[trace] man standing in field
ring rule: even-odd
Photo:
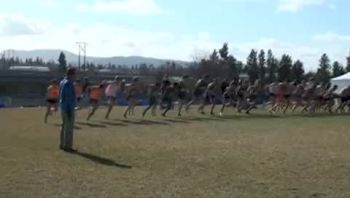
[[[73,134],[75,118],[76,96],[75,91],[74,82],[76,75],[76,70],[72,68],[68,69],[66,77],[60,82],[60,95],[59,102],[61,110],[62,122],[63,122],[61,131],[60,140],[60,149],[61,149],[67,152],[74,152],[73,148],[72,150],[73,144]]]

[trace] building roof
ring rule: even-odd
[[[349,72],[345,74],[332,79],[332,81],[338,81],[343,80],[350,81],[350,72]]]
[[[48,72],[50,71],[49,67],[43,66],[12,66],[8,69],[14,71],[29,71],[44,72]]]

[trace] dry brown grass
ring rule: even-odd
[[[350,116],[300,116],[296,115],[271,117],[264,114],[249,116],[230,115],[223,118],[214,118],[192,115],[179,119],[174,117],[142,120],[139,116],[128,121],[121,119],[121,110],[115,110],[111,117],[116,119],[108,121],[102,120],[105,110],[100,110],[90,123],[85,122],[86,110],[79,112],[77,126],[81,128],[75,133],[75,146],[81,154],[68,154],[58,150],[59,125],[60,121],[57,115],[50,120],[52,124],[44,125],[43,120],[44,109],[2,109],[0,113],[0,196],[5,198],[20,197],[36,198],[43,197],[190,197],[350,197]]]

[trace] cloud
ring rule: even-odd
[[[264,3],[277,6],[277,10],[281,12],[297,12],[307,7],[318,6],[326,6],[331,10],[335,10],[337,7],[335,2],[334,1],[336,0],[222,0],[223,2],[238,3],[246,4],[247,3]]]
[[[312,39],[316,41],[331,42],[350,42],[350,35],[346,35],[338,34],[331,32],[327,32],[327,33],[315,35]]]
[[[10,49],[21,49],[25,50],[42,49],[63,49],[75,52],[77,48],[76,41],[84,41],[88,43],[88,47],[87,54],[91,56],[100,56],[104,57],[111,56],[129,56],[134,55],[170,59],[191,60],[191,56],[195,49],[212,50],[219,45],[212,41],[207,33],[200,33],[193,35],[179,35],[169,32],[141,31],[124,27],[101,23],[97,23],[85,26],[71,23],[62,26],[58,25],[52,25],[49,29],[38,36],[28,34],[24,35],[0,36],[1,50]]]
[[[315,70],[318,66],[318,61],[323,53],[328,53],[331,59],[343,62],[349,50],[349,42],[343,41],[350,41],[350,36],[333,33],[320,34],[310,37],[310,41],[299,42],[291,42],[287,40],[281,40],[274,38],[265,38],[255,39],[248,42],[243,42],[235,40],[220,40],[214,37],[209,32],[201,31],[191,34],[180,34],[164,31],[141,31],[136,29],[104,23],[93,23],[86,25],[72,23],[68,23],[60,25],[47,23],[39,20],[16,16],[10,17],[0,17],[0,39],[1,47],[0,51],[7,49],[20,49],[24,50],[43,49],[61,49],[76,52],[77,50],[76,41],[83,41],[88,42],[87,55],[104,57],[115,56],[142,56],[169,59],[177,59],[190,61],[207,56],[210,53],[215,49],[219,49],[225,41],[229,43],[230,51],[235,57],[244,62],[251,49],[272,49],[276,57],[280,58],[282,54],[286,53],[291,55],[294,60],[299,59],[304,62],[307,70]],[[18,21],[23,29],[13,27],[18,27],[18,23],[12,23],[13,20]],[[7,23],[10,28],[3,25]]]
[[[155,1],[156,0],[98,0],[91,4],[87,3],[79,4],[78,6],[78,10],[84,12],[110,13],[115,13],[133,15],[156,15],[161,14],[166,12],[162,9],[160,7]]]
[[[328,5],[334,8],[334,4],[329,3],[329,0],[278,0],[279,6],[278,4],[278,9],[279,11],[296,12],[304,8],[304,7],[313,6]]]
[[[58,8],[62,5],[61,4],[59,1],[55,0],[42,0],[41,3],[44,7],[51,8]]]
[[[322,54],[322,50],[316,46],[304,44],[288,42],[289,41],[284,41],[272,38],[262,38],[255,41],[247,42],[241,43],[243,42],[232,42],[230,45],[234,47],[232,53],[240,60],[245,61],[248,55],[252,49],[259,50],[263,49],[266,51],[271,48],[276,58],[280,58],[283,54],[287,54],[291,55],[295,62],[298,59],[304,62],[305,68],[308,70],[315,70],[318,64],[318,60]]]
[[[43,32],[45,28],[45,24],[41,24],[36,21],[27,18],[20,15],[7,15],[3,16],[0,16],[0,35],[7,36],[31,35],[35,35],[43,33]]]
[[[306,70],[309,71],[316,71],[319,65],[319,59],[321,58],[322,54],[327,53],[331,60],[332,61],[338,61],[345,65],[348,54],[350,49],[349,46],[349,42],[344,42],[349,40],[348,36],[344,35],[340,35],[341,40],[338,38],[334,40],[331,35],[332,40],[328,40],[329,37],[325,36],[318,36],[321,35],[328,35],[326,34],[320,34],[310,38],[310,40],[302,42],[293,42],[271,38],[262,38],[254,41],[248,42],[230,42],[231,51],[239,60],[246,61],[246,58],[251,50],[252,49],[258,50],[262,49],[266,50],[271,49],[276,57],[279,58],[284,54],[290,54],[295,62],[298,59],[302,61]],[[323,38],[320,40],[314,38]]]

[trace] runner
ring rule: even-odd
[[[181,80],[178,84],[176,92],[179,94],[177,94],[178,102],[178,116],[181,117],[182,115],[182,110],[183,106],[186,102],[188,97],[189,91],[188,87],[186,87],[187,82],[189,77],[186,75],[184,76],[183,76]]]
[[[127,94],[128,106],[124,113],[124,118],[127,118],[128,115],[133,115],[134,113],[134,109],[138,103],[139,89],[139,84],[138,86],[139,80],[139,78],[135,77],[134,77],[132,81],[132,82],[127,89]]]
[[[247,92],[248,105],[249,105],[246,111],[246,114],[250,114],[250,111],[255,108],[256,108],[258,96],[259,89],[261,88],[261,84],[260,80],[256,80],[252,85],[248,87]]]
[[[95,113],[99,106],[99,103],[105,91],[106,82],[102,82],[100,85],[96,86],[92,86],[87,89],[89,89],[90,97],[91,110],[87,118],[87,120],[88,122]]]
[[[285,99],[285,107],[283,111],[284,115],[290,107],[291,109],[292,107],[292,97],[297,85],[298,84],[294,81],[289,83],[287,81],[285,85],[286,87],[286,89],[284,97]]]
[[[165,108],[164,112],[162,114],[163,117],[166,117],[167,112],[171,109],[173,105],[173,101],[175,97],[176,93],[176,90],[178,86],[177,82],[172,85],[167,85],[165,88],[164,92],[162,96],[162,103],[166,105]]]
[[[158,100],[160,95],[160,83],[155,83],[157,84],[152,85],[149,90],[148,96],[149,100],[149,104],[147,108],[143,111],[143,116],[144,118],[146,114],[150,109],[152,112],[152,116],[156,116],[156,109],[158,104]]]
[[[162,80],[160,88],[162,96],[164,94],[166,89],[167,89],[167,87],[171,85],[171,83],[169,79],[169,76],[168,75],[164,75],[163,79]],[[161,110],[162,109],[166,108],[166,104],[163,104],[163,101],[161,101],[160,106]]]
[[[224,111],[226,107],[230,106],[234,106],[235,104],[235,92],[236,86],[233,80],[226,89],[224,93],[223,94],[223,102],[222,107],[220,111],[220,116],[223,116]]]
[[[46,124],[48,120],[48,116],[52,114],[52,111],[54,111],[56,112],[58,107],[59,91],[59,84],[57,80],[52,80],[50,85],[49,86],[47,90],[47,109],[46,111],[44,120],[45,124]]]
[[[204,114],[205,114],[204,110],[206,105],[209,104],[211,105],[210,115],[214,115],[214,110],[216,103],[217,95],[216,91],[217,85],[217,80],[215,79],[210,83],[209,83],[206,90],[204,94],[204,98],[202,104],[199,106],[198,111],[199,113]]]
[[[203,100],[204,93],[208,85],[209,76],[207,75],[205,75],[205,76],[197,81],[194,88],[191,101],[186,105],[186,112],[188,112],[191,105],[198,102],[202,102]]]
[[[238,87],[236,88],[237,106],[237,112],[240,113],[243,109],[247,109],[248,107],[247,94],[247,90],[249,86],[249,82],[246,80],[241,80],[240,82],[239,80]]]
[[[278,82],[274,82],[269,85],[267,87],[268,92],[270,97],[269,96],[270,100],[270,103],[272,107],[275,105],[277,96],[278,88]]]
[[[338,88],[337,84],[336,86],[335,84],[331,89],[327,90],[324,96],[325,104],[326,102],[325,106],[325,110],[329,112],[329,113],[333,113],[333,108],[335,104],[335,100],[337,96],[335,93],[335,92]]]
[[[303,81],[301,83],[297,85],[293,93],[292,92],[292,97],[293,103],[292,112],[296,112],[295,111],[298,107],[302,107],[304,104],[303,96],[305,93],[305,89],[306,83],[307,82]]]
[[[303,97],[305,101],[305,105],[302,111],[303,112],[310,112],[312,111],[312,107],[316,97],[315,95],[315,91],[317,87],[317,84],[312,81],[309,81],[306,86],[307,88],[305,90],[304,95]]]
[[[105,94],[107,98],[108,102],[108,107],[107,112],[105,118],[106,119],[108,120],[109,118],[109,116],[112,110],[114,105],[115,105],[117,96],[118,94],[121,90],[121,78],[118,76],[116,76],[112,82],[111,81],[107,87],[106,86]]]
[[[220,86],[222,96],[224,93],[225,93],[226,89],[230,84],[227,79],[224,79]]]
[[[350,103],[350,86],[343,88],[340,93],[339,95],[340,97],[340,103],[336,111],[337,112],[344,113],[345,109],[345,107],[349,105]]]

